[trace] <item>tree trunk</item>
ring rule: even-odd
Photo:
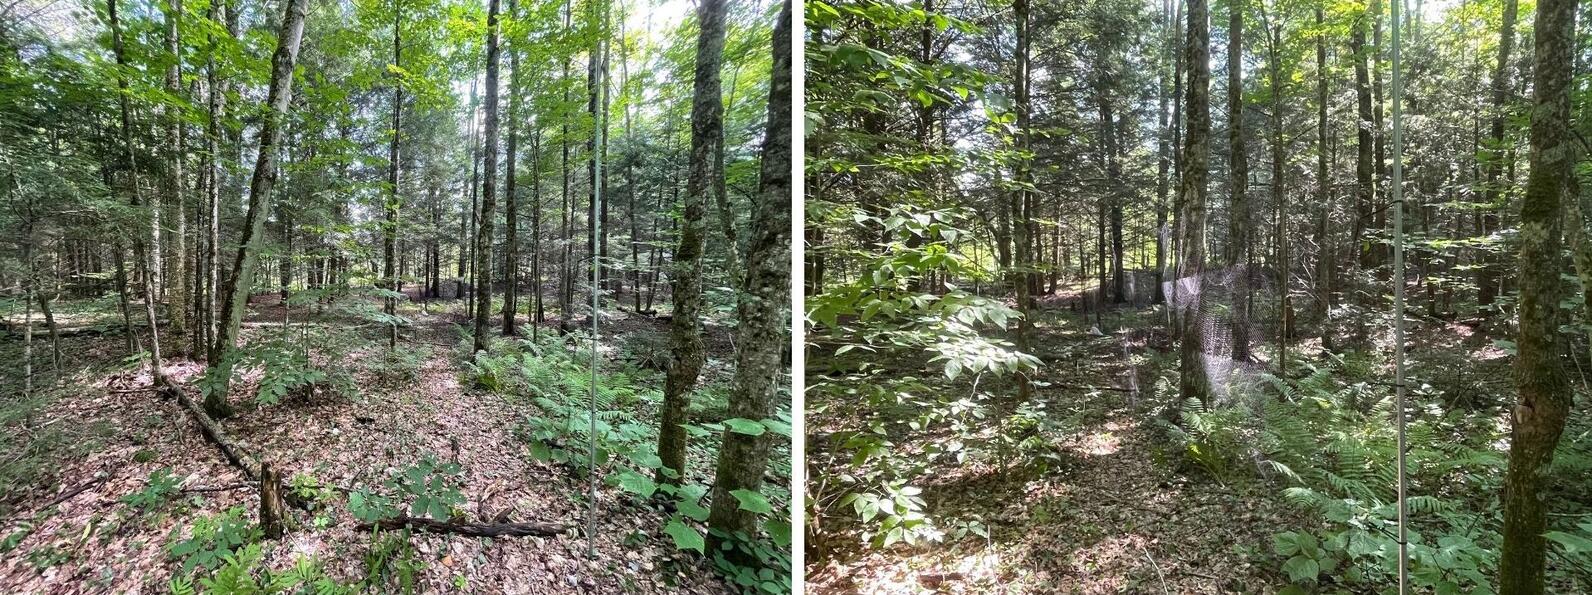
[[[1168,120],[1170,103],[1167,86],[1167,62],[1176,62],[1175,58],[1166,57],[1157,68],[1159,78],[1156,85],[1158,101],[1157,118],[1157,198],[1155,206],[1155,266],[1152,304],[1165,304],[1166,296],[1164,288],[1167,253],[1168,196],[1170,191],[1170,174],[1174,150],[1171,146],[1171,124]],[[1164,0],[1161,22],[1168,32],[1166,46],[1167,54],[1175,54],[1176,39],[1169,4],[1174,0]]]
[[[1032,184],[1029,159],[1026,155],[1030,145],[1029,56],[1030,39],[1029,0],[1017,0],[1014,4],[1016,19],[1016,39],[1014,80],[1016,119],[1016,149],[1024,154],[1016,160],[1014,175],[1016,189],[1011,199],[1011,227],[1013,232],[1014,262],[1012,281],[1021,318],[1017,321],[1015,345],[1019,351],[1031,351],[1030,338],[1034,313],[1030,271],[1032,264],[1029,237],[1027,186]],[[1027,401],[1032,395],[1032,385],[1026,372],[1017,371],[1018,401]]]
[[[1351,243],[1357,255],[1357,264],[1362,271],[1376,267],[1376,254],[1368,245],[1366,229],[1373,222],[1376,199],[1376,188],[1374,158],[1374,129],[1377,123],[1374,115],[1368,63],[1374,50],[1366,48],[1366,31],[1370,14],[1364,13],[1356,17],[1352,30],[1350,46],[1354,63],[1357,109],[1356,142],[1356,214],[1352,228]],[[1366,342],[1366,325],[1360,320],[1352,323],[1353,342],[1360,345]],[[1355,275],[1355,283],[1359,281],[1360,275]],[[1355,296],[1363,293],[1355,291]]]
[[[222,355],[235,346],[258,262],[259,250],[270,206],[269,197],[275,178],[276,148],[280,142],[282,121],[286,114],[292,94],[292,74],[302,37],[308,0],[288,0],[279,36],[279,44],[272,58],[272,75],[259,135],[259,150],[250,185],[248,206],[233,268],[225,283],[220,326],[216,343],[209,358],[211,369],[208,373],[219,373],[222,380],[221,387],[206,396],[205,409],[212,417],[223,418],[231,414],[231,408],[226,399],[226,389],[231,370]]]
[[[267,539],[278,539],[285,534],[289,518],[281,490],[282,486],[279,475],[268,461],[261,461],[260,466],[259,490],[260,500],[259,516],[262,532]]]
[[[1332,191],[1329,169],[1328,140],[1329,122],[1328,117],[1329,99],[1327,79],[1327,34],[1323,28],[1324,14],[1322,9],[1317,8],[1315,14],[1318,33],[1316,49],[1317,69],[1317,133],[1317,199],[1319,211],[1316,234],[1320,252],[1318,256],[1317,287],[1317,298],[1316,303],[1321,326],[1321,341],[1324,351],[1334,351],[1334,331],[1330,311],[1335,305],[1335,288],[1333,282],[1335,274],[1335,248],[1332,242],[1330,224],[1332,209]]]
[[[759,420],[771,417],[782,378],[781,355],[788,346],[788,305],[790,300],[791,146],[791,1],[785,0],[772,33],[773,56],[765,138],[761,158],[760,186],[752,210],[746,257],[746,270],[737,306],[736,365],[728,414],[734,418]],[[709,520],[710,538],[717,543],[717,533],[757,535],[756,515],[740,509],[733,490],[760,491],[773,434],[753,436],[725,430],[718,458]]]
[[[133,245],[135,266],[143,270],[139,276],[150,332],[150,367],[153,383],[164,386],[168,381],[164,377],[156,305],[158,298],[155,275],[159,267],[158,258],[150,259],[143,248],[143,242],[135,237]],[[131,195],[131,205],[136,208],[142,205],[143,201],[139,178],[133,135],[128,83],[125,77],[118,75],[117,79],[120,101],[121,131]],[[117,66],[127,68],[117,9],[117,0],[107,0],[108,13],[113,42],[113,52]],[[158,250],[159,232],[158,214],[159,208],[158,200],[152,200],[150,206],[154,216],[151,232],[153,242],[152,249]]]
[[[1229,16],[1227,59],[1228,82],[1229,156],[1231,199],[1227,262],[1229,273],[1235,280],[1232,309],[1233,315],[1231,360],[1251,361],[1249,329],[1250,307],[1252,293],[1248,266],[1250,249],[1250,225],[1251,209],[1247,199],[1248,165],[1243,127],[1243,16],[1244,0],[1231,0],[1228,8]],[[1280,181],[1275,179],[1271,183],[1275,185]]]
[[[1512,412],[1509,460],[1503,488],[1504,521],[1499,568],[1500,595],[1536,595],[1544,592],[1543,577],[1546,544],[1542,535],[1546,527],[1545,475],[1565,425],[1572,398],[1568,378],[1559,361],[1564,349],[1559,338],[1562,258],[1561,251],[1561,204],[1569,177],[1574,176],[1570,134],[1570,84],[1574,46],[1575,0],[1538,0],[1535,27],[1534,113],[1531,122],[1530,172],[1521,208],[1519,274],[1519,329],[1514,370],[1519,399]]]
[[[1290,234],[1288,224],[1289,206],[1285,186],[1286,147],[1284,140],[1285,123],[1283,119],[1284,101],[1282,62],[1282,23],[1278,22],[1271,31],[1270,48],[1270,82],[1272,101],[1272,135],[1271,194],[1277,209],[1278,286],[1280,329],[1278,335],[1278,372],[1286,377],[1288,366],[1289,343],[1293,337],[1295,317],[1289,289],[1291,275]]]
[[[388,174],[389,194],[384,209],[385,220],[382,226],[384,266],[383,275],[385,288],[391,291],[399,291],[398,276],[395,260],[395,247],[401,198],[400,190],[403,88],[401,79],[395,72],[393,76],[392,137],[390,141]],[[394,69],[402,69],[401,39],[402,17],[401,2],[394,0],[392,48]],[[395,316],[397,301],[394,297],[388,296],[383,301],[384,313]],[[392,323],[389,327],[389,350],[396,349],[397,335],[397,325]]]
[[[703,225],[707,197],[714,185],[714,158],[722,143],[723,110],[720,83],[720,67],[725,38],[726,4],[724,0],[701,0],[697,9],[699,32],[696,51],[692,114],[692,142],[688,183],[680,226],[680,241],[674,255],[675,272],[671,280],[674,309],[670,337],[672,357],[666,376],[664,402],[659,431],[659,456],[662,462],[658,477],[660,482],[677,483],[685,472],[687,437],[684,427],[689,394],[696,382],[704,360],[700,321],[702,273]]]
[[[187,279],[184,266],[185,250],[183,204],[183,162],[185,155],[182,120],[179,108],[169,107],[166,115],[167,161],[166,193],[177,209],[176,254],[170,279],[169,304],[173,310],[170,314],[170,331],[175,334],[183,334],[186,328],[184,312],[187,305],[185,286]],[[183,9],[182,0],[168,0],[165,22],[165,44],[172,61],[167,67],[165,75],[166,91],[174,97],[181,97],[181,48],[178,30]],[[155,235],[157,243],[160,232],[157,219]],[[156,267],[160,264],[157,247]]]
[[[517,336],[516,324],[519,271],[518,215],[516,169],[519,124],[518,111],[520,92],[519,82],[520,74],[518,44],[512,43],[509,52],[510,69],[507,148],[505,168],[505,238],[504,271],[505,291],[502,315],[503,325],[502,332],[504,336]],[[517,0],[509,0],[508,10],[510,19],[518,18]]]
[[[1504,0],[1498,53],[1491,89],[1492,114],[1486,153],[1486,172],[1480,233],[1484,236],[1489,236],[1499,231],[1499,212],[1503,207],[1503,188],[1499,181],[1505,159],[1507,110],[1512,79],[1512,60],[1518,4],[1517,0]],[[1491,315],[1498,288],[1496,259],[1484,250],[1479,254],[1476,281],[1478,288],[1478,307],[1485,317]]]
[[[541,125],[539,119],[532,135],[532,186],[533,190],[532,221],[532,281],[534,313],[531,317],[532,325],[533,343],[539,332],[539,326],[545,319],[542,291],[543,276],[542,271],[541,217],[542,207],[540,188],[541,156]]]
[[[498,84],[499,72],[499,39],[498,0],[489,0],[487,21],[485,99],[483,172],[476,261],[476,270],[473,353],[487,350],[491,299],[492,262],[489,257],[492,249],[496,200],[496,180],[499,122],[498,112],[499,94]]]
[[[1208,88],[1209,84],[1209,33],[1207,0],[1189,0],[1185,60],[1188,76],[1186,104],[1187,130],[1182,160],[1183,174],[1180,185],[1182,241],[1177,282],[1183,288],[1176,297],[1181,315],[1183,329],[1180,346],[1180,400],[1196,399],[1209,406],[1210,384],[1204,365],[1204,335],[1201,312],[1204,286],[1206,204],[1208,175],[1207,165],[1210,124]]]

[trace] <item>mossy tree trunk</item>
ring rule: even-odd
[[[1503,491],[1504,521],[1499,569],[1501,595],[1536,595],[1544,592],[1543,577],[1546,544],[1542,535],[1546,527],[1545,474],[1562,433],[1572,400],[1568,378],[1560,362],[1564,348],[1559,338],[1562,259],[1561,234],[1561,205],[1573,167],[1570,133],[1570,89],[1576,0],[1539,0],[1535,25],[1534,107],[1531,121],[1530,172],[1521,208],[1519,271],[1519,328],[1514,372],[1519,397],[1511,416],[1511,444]]]
[[[690,390],[694,387],[705,359],[700,322],[704,221],[707,195],[714,189],[715,158],[723,139],[723,111],[720,78],[720,67],[725,38],[726,4],[724,0],[702,0],[697,9],[699,28],[695,64],[694,92],[691,117],[692,141],[687,189],[679,229],[679,245],[675,252],[672,291],[674,310],[670,332],[671,362],[667,371],[658,447],[662,464],[658,480],[676,483],[680,480],[667,474],[685,472],[687,437],[684,427]]]
[[[1208,4],[1206,0],[1189,0],[1184,63],[1187,69],[1185,112],[1187,120],[1180,186],[1181,211],[1179,215],[1181,232],[1179,270],[1176,281],[1181,287],[1174,299],[1180,312],[1182,330],[1180,343],[1179,394],[1181,400],[1195,399],[1209,405],[1210,384],[1203,361],[1205,340],[1200,311],[1204,287],[1203,279],[1206,256],[1206,240],[1205,236],[1210,124],[1209,95],[1209,39]]]
[[[746,270],[737,306],[737,355],[729,412],[731,418],[759,420],[771,417],[782,378],[781,357],[788,343],[790,285],[791,101],[791,1],[784,2],[772,35],[773,54],[766,134],[761,157],[760,185],[752,211],[746,256]],[[737,499],[730,493],[737,490],[759,491],[766,469],[772,435],[749,436],[726,429],[716,468],[709,522],[711,540],[717,543],[717,534],[757,535],[756,515],[739,508]]]
[[[259,151],[250,184],[248,205],[234,264],[222,291],[222,309],[219,319],[217,339],[209,358],[211,369],[208,373],[218,373],[224,379],[231,374],[223,354],[235,346],[258,264],[259,251],[270,206],[269,198],[275,179],[277,147],[280,143],[282,122],[287,112],[292,94],[292,75],[303,33],[308,0],[288,0],[279,36],[279,44],[272,58],[272,73],[259,136]],[[205,396],[204,409],[213,417],[222,418],[233,413],[226,399],[226,381],[219,389]]]

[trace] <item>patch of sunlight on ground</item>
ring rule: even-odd
[[[1489,361],[1507,358],[1509,354],[1504,350],[1493,344],[1489,344],[1472,351],[1468,356],[1477,361]]]
[[[1114,454],[1118,451],[1121,445],[1121,438],[1111,431],[1089,433],[1082,437],[1077,449],[1086,456],[1102,456]]]

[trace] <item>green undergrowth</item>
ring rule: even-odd
[[[576,478],[599,472],[607,483],[631,495],[638,504],[662,499],[673,512],[658,529],[675,547],[704,556],[730,583],[747,592],[786,593],[790,592],[789,442],[791,421],[788,405],[771,419],[723,419],[729,389],[721,383],[704,385],[693,393],[692,423],[686,424],[692,464],[684,478],[669,469],[661,473],[673,481],[656,481],[662,464],[657,454],[656,412],[661,407],[663,378],[659,371],[642,367],[622,352],[616,362],[604,360],[594,380],[588,342],[578,333],[564,337],[544,335],[538,340],[496,340],[491,350],[463,362],[466,384],[534,405],[536,410],[515,429],[532,459],[558,464]],[[773,445],[769,468],[775,478],[765,482],[760,492],[734,491],[739,508],[755,513],[763,530],[757,535],[716,535],[723,548],[709,552],[705,522],[709,515],[713,464],[724,431],[768,436]]]
[[[1287,593],[1332,592],[1381,593],[1397,582],[1397,439],[1392,391],[1376,381],[1378,366],[1362,353],[1308,365],[1309,375],[1292,383],[1264,375],[1238,386],[1209,409],[1192,400],[1182,406],[1179,424],[1166,426],[1173,444],[1182,450],[1183,460],[1221,483],[1258,482],[1297,511],[1306,522],[1275,533],[1267,549],[1252,553],[1260,564],[1273,566]],[[1444,394],[1414,377],[1408,399],[1407,446],[1409,532],[1410,580],[1422,593],[1491,593],[1497,569],[1501,523],[1500,489],[1506,468],[1507,423],[1498,410],[1454,407]],[[1567,429],[1547,478],[1551,516],[1549,584],[1572,592],[1592,587],[1592,505],[1586,497],[1585,473],[1592,467],[1592,426],[1583,418]],[[1168,394],[1175,390],[1169,376],[1159,387]]]
[[[416,592],[418,575],[427,566],[411,543],[409,530],[371,530],[371,541],[364,554],[364,571],[356,581],[341,581],[328,576],[320,559],[295,555],[292,566],[277,569],[265,563],[272,549],[292,546],[285,542],[265,540],[258,522],[245,507],[232,507],[216,513],[197,513],[208,505],[202,495],[182,495],[179,480],[168,467],[151,472],[142,487],[120,497],[122,506],[100,524],[85,528],[84,539],[97,531],[104,541],[126,524],[156,525],[173,515],[181,519],[169,532],[163,546],[166,561],[175,569],[166,588],[173,593],[264,594],[314,593],[320,595],[368,592]],[[382,484],[360,486],[347,494],[347,510],[358,522],[373,523],[403,515],[444,520],[462,516],[461,468],[455,463],[444,463],[427,454],[404,469],[390,471]],[[289,479],[289,490],[310,503],[313,519],[300,530],[323,529],[332,523],[331,507],[338,505],[342,495],[324,485],[312,474],[304,471]]]

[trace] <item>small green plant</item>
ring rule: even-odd
[[[334,492],[331,488],[322,484],[314,475],[307,473],[297,473],[290,478],[289,487],[295,495],[302,499],[319,503],[327,502],[333,498]]]
[[[170,467],[163,467],[150,473],[143,489],[127,494],[119,500],[130,507],[140,511],[150,511],[158,508],[170,500],[171,496],[177,493],[180,479],[172,475]]]
[[[35,549],[29,552],[26,557],[29,563],[37,570],[42,571],[64,563],[72,558],[72,552],[52,544],[41,548]]]
[[[371,371],[381,381],[389,383],[397,383],[412,382],[418,378],[422,367],[430,355],[430,349],[422,347],[393,350],[372,357]]]
[[[259,342],[227,351],[221,362],[196,382],[205,396],[228,385],[232,376],[238,369],[259,368],[261,374],[255,400],[258,405],[265,406],[278,404],[291,395],[308,395],[320,388],[334,394],[345,395],[357,392],[351,376],[340,367],[324,369],[313,364],[310,358],[307,338],[288,335],[276,335]]]
[[[716,570],[744,593],[787,594],[791,592],[791,566],[788,521],[783,525],[788,528],[785,534],[786,540],[782,543],[776,538],[751,539],[744,531],[729,535],[716,530],[712,532],[721,546],[712,555],[713,563]]]
[[[181,560],[180,575],[187,575],[197,568],[213,570],[223,563],[226,557],[241,547],[259,540],[261,536],[259,527],[245,518],[245,510],[240,507],[234,507],[218,515],[201,517],[195,523],[188,538],[169,543],[167,547],[168,557],[173,560]],[[173,539],[177,534],[180,528],[173,528]]]
[[[12,551],[17,548],[24,539],[32,532],[33,524],[28,521],[22,521],[16,530],[0,539],[0,553],[4,553]]]
[[[327,576],[320,562],[312,558],[299,557],[292,568],[281,572],[274,572],[262,566],[263,550],[261,544],[250,544],[240,549],[223,555],[220,564],[210,576],[199,578],[198,585],[204,592],[228,594],[261,594],[265,595],[311,593],[318,595],[341,595],[359,592],[359,588],[342,585]],[[191,595],[199,592],[192,578],[185,575],[179,575],[170,581],[168,588],[173,595]]]
[[[350,513],[361,522],[370,523],[399,516],[406,501],[409,516],[445,520],[454,516],[458,505],[464,502],[459,481],[463,469],[456,463],[438,463],[432,455],[428,455],[404,470],[393,473],[383,485],[385,494],[363,487],[350,493]]]
[[[416,585],[416,576],[425,566],[416,556],[413,546],[409,542],[407,530],[397,532],[382,533],[377,536],[365,556],[366,575],[361,585],[373,588],[395,586],[397,591],[407,593],[414,592]]]

